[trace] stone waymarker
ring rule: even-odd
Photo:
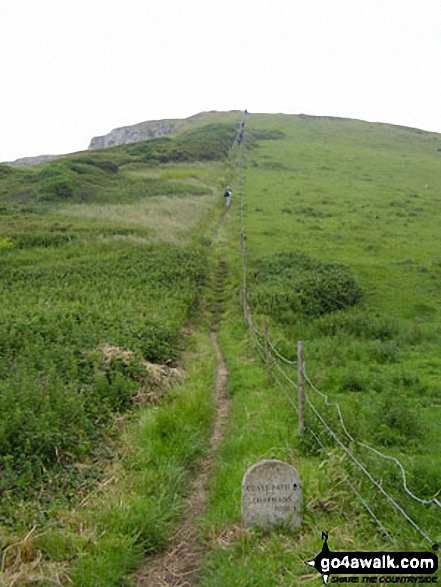
[[[269,529],[277,525],[282,525],[292,530],[298,529],[302,522],[302,489],[299,476],[295,468],[279,460],[264,460],[252,466],[246,471],[242,483],[242,498],[241,502],[242,520],[244,527],[250,527],[257,526],[265,529]]]

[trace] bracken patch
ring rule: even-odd
[[[255,265],[254,278],[250,284],[250,300],[252,304],[259,312],[270,316],[280,323],[291,323],[297,316],[316,317],[352,306],[362,298],[362,289],[347,267],[341,264],[325,262],[298,252],[284,251],[259,260]]]

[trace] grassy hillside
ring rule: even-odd
[[[0,166],[0,267],[2,286],[0,318],[1,395],[0,444],[0,582],[6,585],[65,580],[67,567],[78,566],[68,572],[79,583],[114,585],[140,560],[142,547],[159,548],[173,529],[172,522],[179,513],[192,464],[203,453],[212,410],[210,387],[214,367],[210,347],[196,351],[202,344],[191,326],[198,316],[201,293],[209,277],[208,247],[222,202],[226,156],[235,136],[238,115],[203,116],[176,137],[99,151],[79,153],[29,168]],[[96,507],[94,496],[110,483],[114,492]],[[183,374],[190,375],[191,384],[186,385]],[[145,419],[141,429],[133,423]],[[138,525],[142,518],[145,532]]]
[[[415,466],[414,485],[429,492],[437,491],[436,456],[438,411],[441,407],[437,376],[440,365],[437,351],[441,333],[439,328],[441,308],[437,284],[441,274],[439,270],[438,221],[441,211],[441,173],[438,135],[413,130],[353,121],[311,121],[290,117],[268,118],[250,117],[249,129],[275,126],[284,130],[286,139],[263,143],[259,149],[250,153],[246,189],[246,219],[247,251],[252,260],[265,258],[268,266],[274,265],[278,251],[299,251],[323,262],[336,262],[347,266],[363,292],[361,300],[352,308],[348,300],[336,301],[349,308],[337,313],[333,307],[314,312],[292,306],[281,316],[281,305],[269,307],[262,291],[255,307],[270,316],[284,338],[286,352],[293,354],[296,339],[305,339],[310,376],[346,405],[349,419],[354,416],[353,431],[384,446],[396,446],[409,455],[409,467]],[[403,411],[400,417],[395,413],[397,430],[390,430],[394,416],[387,411],[397,409],[397,403]],[[281,265],[298,268],[300,263],[297,259],[281,258]],[[407,406],[412,412],[413,426],[408,426],[404,411]],[[257,276],[260,289],[265,278],[261,271]],[[327,292],[337,297],[340,291]],[[422,479],[421,470],[428,471]]]
[[[304,563],[311,552],[319,551],[321,530],[331,529],[334,550],[428,549],[441,538],[440,510],[435,504],[421,505],[405,492],[399,467],[355,443],[366,443],[400,460],[406,470],[408,488],[421,499],[431,499],[440,491],[440,438],[441,396],[439,388],[440,303],[438,294],[439,262],[437,238],[441,201],[440,135],[407,129],[348,120],[310,120],[295,116],[253,114],[247,118],[247,142],[244,211],[248,299],[256,326],[263,332],[266,320],[273,345],[289,360],[297,359],[297,340],[304,340],[307,373],[316,387],[340,404],[346,428],[354,440],[349,440],[341,426],[337,411],[308,385],[307,394],[340,438],[431,540],[425,539],[391,504],[348,457],[307,405],[306,411],[307,433],[301,442],[297,436],[296,391],[274,366],[271,386],[267,383],[264,365],[259,370],[252,359],[259,352],[251,336],[248,349],[243,343],[245,334],[236,328],[243,311],[238,305],[242,269],[239,253],[228,245],[240,231],[238,204],[223,233],[223,251],[235,273],[236,289],[230,301],[237,309],[225,316],[223,341],[232,373],[231,391],[234,395],[232,433],[224,448],[206,522],[214,553],[208,558],[203,585],[297,585],[311,575]],[[306,524],[297,537],[249,535],[240,531],[240,482],[247,467],[263,458],[281,458],[296,465],[303,479],[306,496]],[[389,539],[346,484],[348,478],[389,533]],[[297,382],[297,367],[277,361],[287,375]],[[253,137],[279,132],[279,139],[254,142]],[[333,458],[329,459],[309,430],[314,432]]]
[[[100,434],[120,414],[127,410],[147,377],[141,361],[174,365],[182,347],[182,330],[194,313],[195,300],[207,277],[207,253],[204,247],[206,225],[217,201],[222,163],[234,138],[235,126],[222,123],[193,130],[179,139],[158,140],[133,146],[117,148],[104,153],[80,154],[27,169],[0,167],[0,231],[2,293],[0,339],[2,393],[0,399],[2,418],[0,430],[0,499],[6,521],[15,519],[17,500],[38,496],[39,501],[52,500],[53,489],[61,491],[65,498],[90,485],[78,471],[77,463],[93,454]],[[118,355],[108,361],[102,348],[109,344],[134,354],[128,365]]]
[[[201,521],[201,534],[209,550],[201,581],[203,585],[288,586],[309,580],[311,573],[303,562],[321,549],[321,531],[329,530],[334,550],[429,549],[429,545],[362,476],[309,409],[306,414],[307,429],[314,431],[333,459],[329,460],[308,431],[303,441],[298,438],[295,390],[268,375],[245,323],[239,295],[243,277],[239,245],[242,160],[245,156],[244,216],[248,299],[257,326],[262,332],[266,322],[272,343],[287,359],[296,359],[297,340],[304,340],[307,373],[317,388],[339,403],[348,432],[354,437],[349,447],[434,542],[441,542],[440,508],[415,502],[404,492],[398,467],[355,444],[362,441],[400,459],[407,472],[410,491],[428,500],[441,488],[439,350],[441,341],[439,287],[441,266],[437,236],[441,207],[440,135],[411,129],[347,120],[310,119],[296,116],[248,114],[245,143],[227,157],[240,120],[240,113],[206,113],[175,136],[74,155],[32,168],[0,167],[1,280],[5,285],[0,313],[1,407],[0,439],[2,540],[9,553],[1,570],[6,585],[23,569],[22,585],[31,584],[24,550],[41,554],[41,576],[60,577],[61,584],[103,586],[126,584],[145,552],[163,548],[173,530],[197,459],[206,451],[213,406],[214,361],[207,337],[212,308],[230,373],[231,423],[212,479],[209,510]],[[305,489],[305,524],[296,536],[281,531],[266,535],[240,529],[240,484],[247,467],[263,458],[280,458],[297,466]],[[146,375],[145,361],[186,368],[187,378],[165,395]],[[309,388],[307,394],[346,443],[336,412]],[[349,478],[393,538],[391,543],[347,485]],[[221,262],[226,269],[223,293],[214,288],[213,271]],[[225,216],[221,192],[227,182],[233,186],[232,206]],[[154,401],[137,411],[139,395]],[[297,366],[282,366],[295,382]]]

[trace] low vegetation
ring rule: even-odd
[[[0,457],[2,563],[0,577],[6,585],[32,584],[30,576],[86,587],[127,585],[145,553],[163,549],[175,527],[196,463],[206,451],[211,419],[215,358],[207,336],[208,323],[216,325],[229,370],[229,392],[232,397],[230,426],[215,465],[208,510],[199,525],[208,550],[200,585],[293,586],[311,580],[312,571],[303,563],[321,550],[321,531],[328,530],[333,550],[428,550],[431,546],[362,475],[307,406],[305,437],[297,436],[296,390],[269,375],[244,321],[239,292],[243,277],[238,235],[240,184],[234,157],[225,160],[240,120],[214,115],[212,119],[173,137],[74,155],[33,168],[0,167],[0,271],[5,285],[0,315],[1,387]],[[434,542],[441,543],[438,507],[416,502],[405,492],[399,467],[357,444],[363,442],[400,459],[406,470],[409,489],[425,500],[439,494],[440,327],[438,233],[441,198],[438,135],[356,121],[273,115],[248,115],[246,136],[245,233],[248,302],[259,330],[267,326],[272,343],[288,360],[296,360],[297,340],[304,340],[307,375],[317,388],[339,403],[350,441],[334,408],[309,385],[307,393],[334,431]],[[299,469],[304,491],[304,524],[296,536],[282,530],[267,534],[240,528],[240,484],[247,467],[264,458],[281,458]],[[392,537],[392,543],[348,485],[348,479],[361,494]],[[223,188],[229,182],[233,188],[232,206],[221,222]],[[149,367],[181,375],[157,387]],[[282,363],[287,375],[295,381],[297,367]],[[215,280],[213,267],[222,267],[222,288]]]
[[[41,491],[41,484],[54,483],[53,474],[57,471],[57,483],[62,483],[65,494],[71,476],[74,492],[77,473],[76,463],[92,452],[99,432],[115,413],[122,413],[128,409],[143,377],[141,360],[169,364],[176,360],[181,332],[190,315],[193,299],[205,280],[206,262],[203,251],[194,247],[188,249],[123,242],[88,245],[82,244],[20,250],[11,249],[4,256],[3,278],[6,288],[1,314],[0,351],[4,360],[2,376],[0,452],[2,469],[1,492],[3,506],[29,492],[29,486]],[[132,351],[138,359],[126,364],[117,358],[105,361],[99,350],[104,343]]]
[[[197,183],[163,181],[152,174],[140,176],[138,172],[147,167],[157,167],[159,164],[220,161],[224,161],[235,136],[235,125],[227,123],[213,123],[204,126],[194,128],[174,137],[166,137],[69,156],[41,165],[24,168],[0,165],[0,205],[3,201],[3,213],[7,213],[9,209],[22,209],[38,202],[55,203],[129,203],[152,196],[164,194],[173,195],[184,195],[188,194],[201,195],[211,192]]]
[[[108,151],[75,155],[30,168],[2,166],[0,172],[1,226],[2,230],[0,272],[4,287],[0,315],[1,394],[0,455],[0,495],[1,519],[8,525],[42,522],[49,503],[59,496],[71,501],[97,484],[104,473],[94,463],[102,457],[101,443],[117,434],[113,423],[134,407],[140,390],[151,385],[144,362],[174,366],[184,347],[184,327],[194,316],[198,297],[206,281],[208,258],[196,223],[186,225],[187,214],[175,215],[173,228],[167,233],[166,224],[173,208],[168,202],[186,200],[196,221],[206,220],[214,204],[213,193],[221,168],[196,166],[189,172],[174,165],[158,167],[158,157],[146,155],[151,143],[141,157],[127,153],[128,145]],[[234,137],[234,128],[227,124],[214,124],[203,129],[190,130],[180,138],[168,139],[169,161],[222,160]],[[106,358],[103,348],[114,347],[132,358],[127,362],[116,354]],[[131,222],[127,211],[135,206],[146,222]],[[115,209],[112,217],[104,215],[99,205]],[[192,205],[196,197],[203,200],[198,213]],[[153,150],[161,151],[160,141],[152,140]],[[17,509],[18,502],[31,504]]]
[[[260,260],[256,264],[253,283],[250,288],[250,301],[257,312],[270,316],[279,322],[286,323],[293,322],[300,317],[314,317],[331,313],[356,304],[362,298],[362,289],[346,267],[335,263],[327,263],[297,252],[289,252],[278,253]]]

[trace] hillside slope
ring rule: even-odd
[[[230,373],[230,392],[233,396],[230,435],[225,441],[212,489],[211,503],[202,525],[213,549],[201,574],[204,587],[230,585],[295,586],[321,578],[304,564],[321,549],[321,532],[328,529],[333,551],[430,551],[441,539],[440,478],[440,369],[441,319],[438,229],[441,207],[440,134],[360,121],[280,115],[250,114],[247,118],[244,151],[238,154],[233,190],[233,205],[219,236],[219,253],[231,269],[230,311],[224,314],[220,336]],[[306,496],[303,527],[295,536],[277,531],[268,536],[241,529],[240,486],[246,468],[266,458],[278,458],[293,464],[299,470]],[[306,379],[305,434],[298,434],[297,341],[303,341]]]
[[[428,550],[441,539],[440,509],[434,501],[440,489],[440,412],[441,278],[438,234],[441,217],[440,134],[359,121],[305,116],[247,114],[244,140],[232,147],[242,115],[235,113],[208,113],[173,135],[76,154],[30,169],[0,167],[1,277],[5,285],[0,315],[1,407],[4,417],[0,427],[2,569],[0,576],[6,586],[34,581],[95,587],[128,584],[149,553],[165,550],[172,541],[192,478],[207,451],[214,410],[215,357],[209,343],[209,328],[216,328],[229,373],[230,421],[212,469],[207,510],[198,520],[199,536],[207,555],[198,577],[204,587],[292,587],[321,578],[303,562],[321,551],[321,532],[327,530],[334,551]],[[240,487],[246,468],[267,457],[282,459],[298,468],[304,489],[304,523],[297,535],[280,529],[268,534],[241,528]],[[304,341],[307,378],[306,433],[300,438],[297,423],[297,341]],[[178,367],[188,374],[177,384],[156,385],[145,372],[146,361],[165,370]],[[378,483],[374,486],[344,450],[340,442],[369,470]],[[363,444],[398,459],[406,472],[406,484],[396,463],[365,448]],[[226,212],[221,192],[228,183],[233,191],[231,206]],[[417,525],[412,525],[382,492],[386,490]],[[340,403],[340,414],[328,403]]]

